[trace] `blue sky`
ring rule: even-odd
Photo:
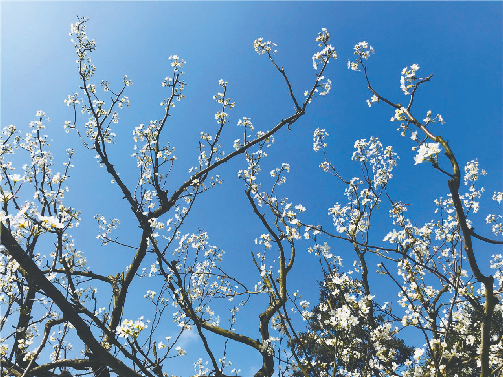
[[[96,83],[105,78],[118,88],[125,73],[132,78],[134,85],[127,90],[131,107],[121,112],[121,122],[116,129],[118,142],[112,153],[115,165],[129,183],[133,185],[136,175],[132,153],[132,130],[138,125],[163,116],[158,103],[169,94],[159,84],[171,72],[167,57],[175,53],[185,60],[186,98],[174,110],[166,138],[176,147],[178,160],[174,170],[172,188],[188,178],[187,170],[197,162],[197,139],[201,131],[211,132],[217,129],[213,114],[219,110],[212,96],[219,91],[218,79],[229,81],[228,94],[236,104],[231,115],[225,149],[230,152],[233,140],[240,136],[235,124],[242,116],[250,117],[257,130],[267,130],[292,113],[293,107],[282,79],[264,56],[258,56],[253,49],[253,41],[261,36],[278,44],[277,64],[284,67],[297,97],[311,87],[315,76],[310,56],[319,50],[314,40],[322,27],[327,28],[340,59],[331,63],[325,75],[332,80],[332,92],[324,98],[317,98],[308,109],[307,114],[289,130],[278,134],[262,172],[264,188],[270,183],[267,172],[283,162],[291,163],[292,170],[281,193],[295,203],[302,203],[307,209],[304,219],[330,225],[327,209],[337,201],[343,201],[343,187],[318,169],[322,156],[312,151],[312,133],[318,127],[327,129],[330,158],[348,178],[358,173],[359,167],[350,161],[354,140],[378,136],[384,145],[393,145],[401,158],[390,190],[397,198],[410,204],[410,215],[419,223],[432,219],[433,199],[447,194],[447,180],[426,164],[414,165],[411,139],[401,137],[389,120],[394,111],[382,103],[368,108],[365,100],[370,97],[363,75],[348,70],[346,64],[356,42],[367,41],[377,50],[367,63],[374,88],[395,102],[407,100],[400,90],[400,70],[417,62],[421,76],[433,75],[432,81],[422,86],[416,98],[415,113],[419,119],[429,110],[442,114],[446,124],[435,129],[447,139],[461,164],[476,158],[489,173],[482,181],[487,191],[478,219],[483,222],[493,190],[501,190],[503,181],[502,72],[502,2],[29,2],[1,2],[1,124],[27,129],[37,110],[44,110],[51,119],[46,130],[52,139],[57,164],[64,161],[64,150],[72,146],[76,152],[67,203],[82,211],[82,223],[74,235],[77,247],[87,255],[90,265],[105,274],[115,273],[129,263],[122,250],[100,246],[94,239],[98,229],[93,217],[97,213],[121,219],[120,235],[133,243],[138,235],[135,220],[105,171],[96,164],[93,153],[81,147],[75,134],[64,134],[63,125],[73,114],[62,101],[79,88],[74,50],[68,32],[77,15],[89,17],[87,34],[97,40],[97,50],[91,58],[97,67]],[[219,170],[225,185],[207,193],[199,200],[185,229],[188,233],[199,228],[208,231],[211,243],[226,250],[225,265],[250,282],[257,281],[249,251],[258,252],[252,240],[264,232],[247,203],[243,186],[235,173],[246,164],[242,157]],[[296,267],[292,290],[301,289],[313,304],[317,297],[316,280],[321,276],[316,261],[303,250]],[[245,373],[259,363],[259,358],[244,360],[236,353],[233,359]],[[348,267],[353,259],[347,245],[331,242],[334,253],[348,256]],[[243,316],[243,324],[256,327],[259,321],[251,308]],[[375,229],[377,239],[392,227],[384,213],[381,225]],[[502,248],[485,248],[478,255],[485,259]],[[138,310],[136,302],[127,307],[132,319]],[[489,235],[489,228],[480,225],[483,234]],[[141,296],[144,287],[131,288]],[[389,282],[377,281],[381,289]],[[21,166],[26,156],[16,161]]]

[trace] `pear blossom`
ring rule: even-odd
[[[423,161],[428,159],[431,158],[441,152],[440,145],[439,143],[423,143],[419,148],[417,154],[414,158],[415,163],[416,165],[423,162]]]

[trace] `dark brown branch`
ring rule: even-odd
[[[189,187],[193,185],[193,181],[198,179],[207,174],[211,171],[235,157],[243,153],[253,146],[267,139],[286,125],[290,125],[296,122],[305,112],[302,110],[283,120],[279,123],[271,130],[260,137],[248,143],[236,151],[233,152],[204,169],[195,174],[175,191],[169,200],[167,206],[162,206],[155,211],[149,214],[148,219],[157,218],[166,213],[175,205],[178,199]]]
[[[88,277],[95,280],[99,280],[107,283],[111,283],[111,282],[110,278],[94,273],[91,271],[84,271],[74,270],[69,273],[73,276],[81,276]],[[43,273],[55,272],[58,273],[65,273],[65,269],[52,269],[50,270],[43,270]]]
[[[269,50],[267,52],[270,60],[275,67],[282,75],[288,87],[289,91],[289,93],[295,105],[295,107],[297,111],[301,110],[300,106],[299,106],[295,96],[294,96],[292,88],[287,76],[283,67],[280,68],[275,62]]]
[[[51,330],[53,326],[65,322],[65,321],[62,317],[61,319],[49,320],[45,325],[44,333],[43,338],[41,342],[34,355],[28,364],[22,376],[23,377],[30,375],[31,373],[30,369],[33,364],[38,357],[45,346]],[[41,367],[36,367],[39,368]]]
[[[74,326],[79,337],[91,350],[95,354],[118,374],[124,377],[139,377],[140,375],[108,352],[97,340],[85,321],[79,316],[75,308],[51,282],[46,277],[36,264],[24,251],[14,238],[10,232],[2,223],[0,234],[0,244],[5,247],[5,252],[20,264],[24,277],[37,285],[59,308],[62,312],[64,317]],[[149,373],[149,377],[154,377]]]
[[[66,368],[71,368],[79,370],[84,370],[95,365],[100,362],[97,360],[92,361],[88,359],[61,359],[56,361],[42,365],[32,369],[26,376],[35,376],[42,372],[49,371],[52,369],[57,368],[65,367]]]
[[[139,247],[131,265],[126,275],[121,282],[121,286],[119,292],[117,293],[114,292],[114,307],[112,311],[111,316],[109,328],[114,331],[119,324],[126,298],[127,291],[147,252],[147,242],[149,234],[151,233],[150,229],[143,231]]]
[[[476,231],[472,228],[471,231],[471,235],[476,238],[482,241],[493,244],[503,244],[503,241],[499,241],[490,239],[482,236],[474,232]]]

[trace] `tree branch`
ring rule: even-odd
[[[18,262],[22,269],[22,273],[25,278],[34,282],[46,295],[52,299],[62,312],[64,317],[74,326],[80,339],[106,364],[122,377],[140,377],[141,375],[131,369],[122,362],[113,356],[98,342],[85,321],[79,316],[74,306],[70,304],[60,291],[50,282],[36,264],[24,251],[14,238],[2,222],[0,230],[0,244],[5,247],[5,252]],[[149,377],[154,377],[149,373]]]

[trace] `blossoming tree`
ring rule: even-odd
[[[243,132],[226,154],[221,140],[229,128],[229,114],[234,105],[228,94],[229,82],[219,80],[220,92],[213,97],[218,105],[215,133],[201,132],[196,166],[191,167],[188,179],[173,186],[171,171],[176,162],[175,149],[165,140],[166,129],[177,103],[185,98],[184,60],[175,54],[170,57],[173,73],[162,82],[169,95],[160,102],[163,112],[161,118],[133,128],[134,152],[138,178],[133,186],[119,175],[113,153],[120,110],[130,104],[126,91],[133,81],[125,75],[119,89],[107,81],[95,82],[96,69],[90,57],[97,44],[86,35],[86,19],[80,18],[70,29],[76,50],[81,92],[70,95],[65,102],[73,111],[73,120],[65,122],[65,129],[75,134],[106,171],[126,201],[141,233],[133,246],[112,235],[120,220],[97,214],[100,242],[135,251],[126,270],[100,274],[86,263],[85,254],[77,250],[71,235],[80,221],[78,210],[65,202],[66,182],[72,167],[73,149],[69,149],[64,172],[54,172],[49,138],[43,134],[46,113],[40,111],[24,137],[13,125],[4,129],[1,140],[2,250],[1,265],[2,313],[1,374],[16,376],[71,376],[90,372],[97,376],[169,376],[171,359],[187,354],[178,341],[186,330],[197,334],[205,354],[184,356],[195,359],[195,375],[240,375],[227,358],[227,348],[237,341],[262,357],[262,364],[254,376],[290,375],[317,376],[401,376],[430,375],[487,376],[501,374],[503,368],[501,254],[491,260],[494,275],[482,274],[474,249],[473,238],[488,244],[503,244],[474,229],[468,217],[480,209],[477,200],[484,191],[475,185],[484,172],[474,160],[461,169],[447,140],[431,130],[444,119],[428,111],[422,123],[414,116],[413,105],[418,87],[433,77],[419,78],[417,63],[402,70],[401,87],[409,103],[405,106],[394,102],[372,87],[365,62],[375,50],[364,41],[355,45],[356,60],[347,62],[350,69],[363,72],[372,95],[367,105],[386,104],[396,111],[391,120],[400,124],[399,131],[417,143],[416,164],[428,163],[447,177],[448,197],[436,200],[438,219],[419,226],[406,216],[407,206],[388,192],[398,158],[392,147],[384,147],[377,138],[356,140],[352,160],[361,165],[362,177],[344,178],[326,154],[328,133],[322,129],[315,130],[313,150],[325,154],[320,168],[345,187],[343,203],[327,204],[333,224],[323,225],[302,220],[306,207],[279,196],[291,166],[283,162],[269,173],[275,182],[267,189],[262,188],[261,165],[276,135],[288,129],[308,111],[315,97],[328,95],[332,82],[324,76],[329,62],[338,58],[325,28],[315,38],[321,50],[313,55],[314,80],[304,99],[296,98],[286,71],[275,62],[275,44],[260,38],[253,43],[256,53],[267,56],[286,86],[294,111],[268,130],[256,132],[250,118],[244,117],[236,124]],[[187,232],[184,226],[199,197],[222,183],[218,173],[223,164],[244,155],[247,166],[237,172],[244,185],[249,205],[265,232],[254,241],[262,250],[250,256],[251,267],[256,269],[258,283],[253,287],[222,268],[223,251],[209,243],[209,235],[203,230]],[[289,289],[301,239],[313,242],[308,251],[319,258],[324,275],[319,304],[309,311],[310,303]],[[374,259],[378,259],[378,273],[397,289],[398,307],[380,301],[371,284]],[[395,227],[377,241],[370,230],[377,211],[387,207]],[[241,308],[248,305],[260,307],[256,330],[238,331],[235,326]],[[140,299],[149,301],[153,308],[142,318],[127,317],[126,304]],[[337,241],[348,243],[355,254],[353,269],[342,267],[354,258],[333,255],[329,243]],[[399,335],[404,328],[411,328],[424,338],[424,348],[407,346]],[[501,235],[503,228],[500,215],[490,213],[486,219],[495,235]],[[130,288],[142,278],[150,281],[151,288],[139,297]],[[163,337],[164,329],[174,319],[180,331],[176,339]],[[30,161],[19,170],[9,158],[27,152]],[[225,338],[224,352],[217,355],[213,342]],[[23,200],[28,186],[34,191],[31,201]],[[500,204],[503,194],[495,191],[493,199]],[[221,324],[221,316],[229,318],[229,325]],[[441,151],[451,169],[444,167]],[[168,315],[169,307],[175,307],[173,316]]]

